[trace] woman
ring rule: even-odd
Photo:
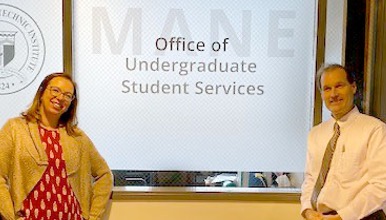
[[[5,220],[23,219],[27,220],[44,219],[58,219],[62,220],[73,219],[101,219],[110,196],[112,187],[112,174],[106,162],[97,151],[91,141],[84,132],[77,128],[76,113],[78,100],[76,86],[70,76],[62,73],[53,73],[45,78],[39,87],[31,106],[27,111],[23,112],[21,117],[10,119],[0,131],[0,216]]]

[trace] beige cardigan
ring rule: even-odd
[[[9,120],[0,131],[0,215],[5,220],[10,220],[21,219],[18,212],[22,209],[22,204],[24,200],[41,178],[48,164],[47,156],[40,139],[37,123],[27,122],[24,118],[20,117]],[[65,128],[59,128],[60,136],[60,140],[63,150],[63,156],[66,163],[66,168],[70,184],[76,196],[80,203],[83,218],[93,220],[101,219],[110,196],[112,188],[112,174],[106,162],[97,151],[89,138],[81,130],[79,136],[74,137],[67,134]]]

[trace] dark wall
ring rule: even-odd
[[[355,75],[358,88],[358,93],[357,91],[355,102],[358,107],[362,112],[363,108],[364,78],[365,40],[366,14],[366,0],[347,0],[347,19],[346,40],[345,61],[345,65],[347,69]]]

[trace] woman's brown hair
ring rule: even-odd
[[[77,125],[77,121],[76,114],[78,102],[76,84],[70,75],[63,73],[53,73],[48,75],[47,75],[41,83],[36,93],[32,103],[30,107],[25,111],[21,115],[28,121],[39,122],[41,116],[39,110],[41,102],[41,98],[48,85],[51,80],[57,77],[61,77],[67,79],[73,84],[74,88],[74,98],[71,103],[67,111],[60,116],[59,121],[59,125],[65,127],[68,134],[75,137],[78,133],[76,130]]]

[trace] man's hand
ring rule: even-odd
[[[303,214],[303,218],[304,216],[306,220],[323,220],[324,218],[323,214],[318,212],[311,209],[306,209]]]
[[[302,214],[303,217],[307,220],[342,220],[342,219],[338,214],[336,215],[323,215],[322,213],[315,211],[311,209],[306,209]]]
[[[323,220],[342,220],[342,218],[338,215],[323,215]]]

